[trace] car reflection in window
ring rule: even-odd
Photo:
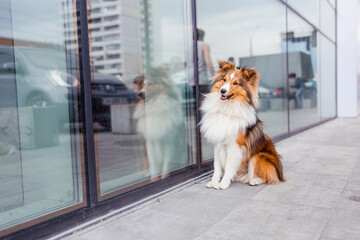
[[[80,83],[77,76],[76,65],[78,61],[73,57],[67,56],[64,49],[54,49],[35,47],[14,47],[0,46],[0,76],[1,80],[0,85],[1,107],[16,107],[16,97],[19,108],[23,106],[42,107],[56,107],[58,123],[60,130],[64,128],[64,124],[69,122],[69,111],[79,109]],[[106,129],[111,128],[110,107],[111,104],[116,104],[133,102],[137,101],[137,96],[135,92],[128,89],[124,83],[118,77],[95,72],[93,75],[92,88],[94,121],[98,122]],[[73,117],[70,117],[71,123],[74,123]]]

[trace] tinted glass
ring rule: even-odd
[[[319,11],[320,13],[320,2],[325,2],[328,0],[287,0],[287,2],[292,8],[298,12],[309,21],[314,25],[318,27],[320,26]]]
[[[75,48],[71,49],[67,41],[67,36],[75,34],[73,1],[50,1],[38,0],[32,1],[14,0],[12,1],[1,1],[0,6],[1,11],[0,24],[2,29],[0,35],[0,177],[3,181],[0,185],[0,230],[4,230],[28,221],[53,217],[57,214],[79,206],[84,200],[82,168],[80,150],[81,146],[78,119],[78,96],[80,84],[78,78],[78,67]]]
[[[318,32],[310,25],[289,10],[288,15],[288,34],[287,38],[288,54],[288,67],[289,75],[288,77],[290,89],[289,87],[290,128],[292,130],[320,121],[320,110],[318,102],[319,96],[319,85],[320,87],[318,69]]]
[[[283,5],[274,1],[238,1],[232,0],[222,1],[220,5],[217,1],[202,0],[197,2],[197,18],[198,26],[204,34],[204,39],[198,41],[199,55],[199,65],[204,64],[200,61],[208,48],[211,62],[215,69],[217,69],[217,60],[229,61],[233,61],[237,67],[245,66],[254,68],[261,73],[261,77],[259,87],[259,99],[260,105],[258,109],[260,119],[264,122],[265,132],[271,136],[275,136],[287,132],[288,128],[287,124],[286,85],[286,42],[285,38],[286,26],[286,11]],[[203,160],[213,157],[213,147],[203,139]],[[212,71],[211,64],[205,64],[207,67],[207,76],[210,80]],[[199,77],[200,84],[205,83],[200,69]],[[210,85],[208,79],[206,84]]]
[[[335,117],[336,113],[336,94],[335,87],[336,89],[335,80],[336,80],[335,75],[335,68],[336,70],[335,61],[335,45],[326,38],[321,35],[319,40],[320,46],[320,73],[321,83],[320,88],[321,116],[323,120],[328,118]]]
[[[335,10],[331,4],[326,0],[321,0],[320,5],[320,27],[321,31],[334,41],[335,41]]]
[[[170,173],[194,163],[194,115],[192,52],[191,20],[190,16],[189,1],[167,1],[163,0],[145,1],[116,0],[111,2],[102,0],[90,3],[91,12],[89,29],[97,29],[89,32],[92,48],[93,84],[93,116],[96,133],[97,159],[99,171],[99,178],[101,195],[130,186],[137,184],[141,184],[167,177]]]

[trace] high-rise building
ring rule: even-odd
[[[114,75],[129,82],[136,74],[142,70],[141,33],[141,22],[140,5],[139,1],[100,0],[93,0],[90,5],[89,24],[89,34],[90,38],[92,62],[94,71]]]

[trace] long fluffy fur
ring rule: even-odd
[[[158,176],[165,177],[177,165],[183,165],[186,161],[186,152],[183,151],[185,144],[186,135],[184,119],[181,106],[181,97],[180,93],[171,79],[163,68],[156,68],[151,71],[150,75],[146,80],[144,89],[145,99],[140,101],[136,106],[132,117],[137,120],[137,131],[142,137],[144,141],[148,163],[149,171],[151,179],[156,181]]]
[[[171,98],[167,95],[160,95],[153,99],[150,100],[145,103],[137,105],[134,112],[133,117],[138,120],[137,127],[137,131],[143,135],[144,137],[156,140],[166,137],[173,132],[177,130],[176,126],[178,126],[182,123],[183,119],[182,112],[180,107],[180,103],[175,99]],[[145,126],[149,126],[146,129]]]
[[[285,180],[283,175],[283,171],[280,156],[276,151],[273,143],[270,137],[264,133],[262,123],[258,118],[256,108],[258,104],[258,93],[257,88],[260,75],[255,69],[243,68],[239,70],[231,63],[219,62],[220,69],[216,73],[214,77],[211,93],[206,95],[201,107],[203,115],[201,122],[201,130],[207,140],[214,144],[214,174],[207,186],[218,189],[227,189],[230,185],[231,181],[236,181],[253,185],[257,185],[262,183],[275,184]]]
[[[234,101],[230,103],[220,100],[220,93],[216,92],[207,94],[205,98],[201,107],[201,111],[204,113],[201,122],[201,130],[204,134],[205,138],[211,143],[224,142],[228,140],[234,141],[237,137],[238,131],[244,132],[247,126],[254,124],[256,121],[256,112],[255,108],[251,107],[249,108],[245,103],[238,101]]]

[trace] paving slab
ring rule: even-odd
[[[321,175],[305,173],[292,172],[288,172],[284,174],[288,182],[272,186],[268,186],[256,194],[252,199],[257,200],[288,203],[299,204],[318,207],[329,208],[333,208],[338,200],[340,194],[345,185],[347,180],[347,176],[327,175]]]
[[[306,157],[296,164],[292,169],[293,171],[320,174],[326,174],[343,175],[348,176],[353,170],[358,161],[360,156],[360,152],[358,147],[336,146],[329,146],[328,145],[319,147]]]
[[[360,191],[360,161],[359,159],[356,165],[355,165],[353,170],[350,175],[344,189],[347,190],[349,190]]]
[[[322,237],[326,238],[330,238],[352,240],[356,240],[360,239],[360,223],[359,225],[360,217],[360,191],[344,191],[341,195],[338,203],[334,209],[332,215],[329,220],[323,232]]]
[[[331,213],[326,208],[318,208],[288,203],[256,201],[248,201],[238,207],[230,214],[208,229],[196,238],[197,240],[226,239],[249,239],[258,240],[271,239],[288,240],[295,239],[293,240],[317,239],[321,236],[322,230],[325,226]]]
[[[204,186],[210,178],[195,181],[147,203],[107,219],[101,222],[77,231],[61,239],[78,239],[82,240],[103,239],[195,239],[199,240],[226,239],[279,239],[283,240],[314,239],[329,240],[360,239],[360,118],[354,119],[336,119],[284,140],[276,144],[278,151],[283,157],[284,172],[287,182],[276,185],[262,185],[253,187],[246,184],[232,184],[228,190],[219,190],[209,189]]]

